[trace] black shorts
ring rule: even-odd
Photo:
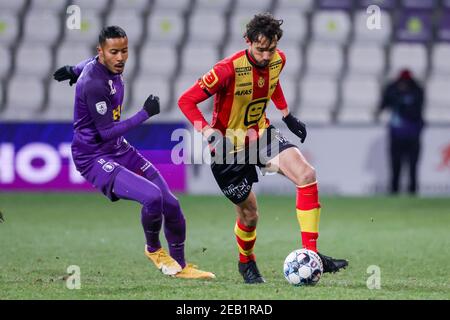
[[[290,143],[290,141],[282,135],[280,131],[273,126],[271,124],[255,144],[249,146],[244,150],[236,153],[234,159],[234,163],[226,163],[220,164],[213,162],[210,166],[215,179],[225,196],[235,204],[239,204],[247,199],[252,189],[252,184],[258,182],[258,176],[256,166],[264,168],[267,162],[286,149],[297,146]]]

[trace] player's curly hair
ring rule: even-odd
[[[283,31],[280,27],[284,21],[280,19],[275,19],[271,13],[266,12],[264,13],[256,14],[250,22],[246,26],[246,31],[244,35],[250,42],[258,41],[258,38],[262,35],[266,37],[271,43],[275,38],[278,40],[282,37]]]

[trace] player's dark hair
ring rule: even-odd
[[[262,35],[268,39],[270,43],[276,38],[278,40],[282,37],[283,31],[280,27],[284,21],[282,20],[275,19],[271,13],[264,13],[256,14],[250,22],[246,26],[246,31],[243,37],[246,37],[252,42],[258,41],[258,38]]]
[[[102,45],[105,43],[106,39],[117,38],[122,38],[127,37],[126,33],[125,32],[121,27],[117,26],[113,25],[115,26],[107,26],[102,29],[99,35],[99,44]]]

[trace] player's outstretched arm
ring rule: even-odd
[[[69,80],[69,85],[71,86],[75,83],[77,82],[78,77],[73,70],[74,66],[73,66],[66,65],[57,69],[53,75],[54,79],[60,82],[62,81]]]
[[[69,85],[71,86],[76,83],[82,71],[87,64],[96,58],[97,57],[92,57],[90,58],[82,61],[76,65],[75,66],[67,65],[61,67],[55,71],[53,75],[54,79],[60,82],[63,81],[69,80]]]
[[[105,124],[105,119],[100,119],[96,121],[96,125],[103,140],[109,140],[114,139],[123,135],[132,129],[136,127],[151,117],[159,113],[160,111],[160,106],[159,97],[155,96],[151,94],[146,100],[141,110],[131,117],[123,121],[117,122],[113,122],[111,116],[109,121],[107,118]]]
[[[306,125],[290,113],[289,113],[281,119],[284,121],[290,131],[299,137],[302,144],[305,140],[307,135],[306,126]]]

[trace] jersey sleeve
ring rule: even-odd
[[[87,105],[91,116],[102,140],[109,140],[114,139],[124,134],[133,128],[137,126],[149,118],[147,113],[142,109],[133,116],[125,121],[119,122],[114,122],[113,110],[109,96],[110,95],[110,91],[105,81],[93,81],[88,87],[85,92]]]
[[[90,62],[96,59],[98,57],[96,56],[82,61],[73,67],[73,71],[77,76],[81,76],[80,75],[86,65]]]
[[[181,95],[178,101],[179,108],[188,119],[194,126],[195,129],[200,130],[204,128],[208,123],[198,107],[198,104],[207,99],[216,93],[221,89],[225,87],[230,80],[232,75],[229,68],[225,63],[219,62],[208,72],[198,79],[198,81]]]
[[[200,88],[209,96],[213,95],[222,88],[226,86],[233,75],[233,70],[229,67],[228,63],[223,62],[219,62],[209,71],[200,78],[197,83]]]
[[[279,80],[277,84],[277,85],[271,97],[271,99],[274,103],[277,109],[282,110],[287,108],[288,107],[283,91]]]

